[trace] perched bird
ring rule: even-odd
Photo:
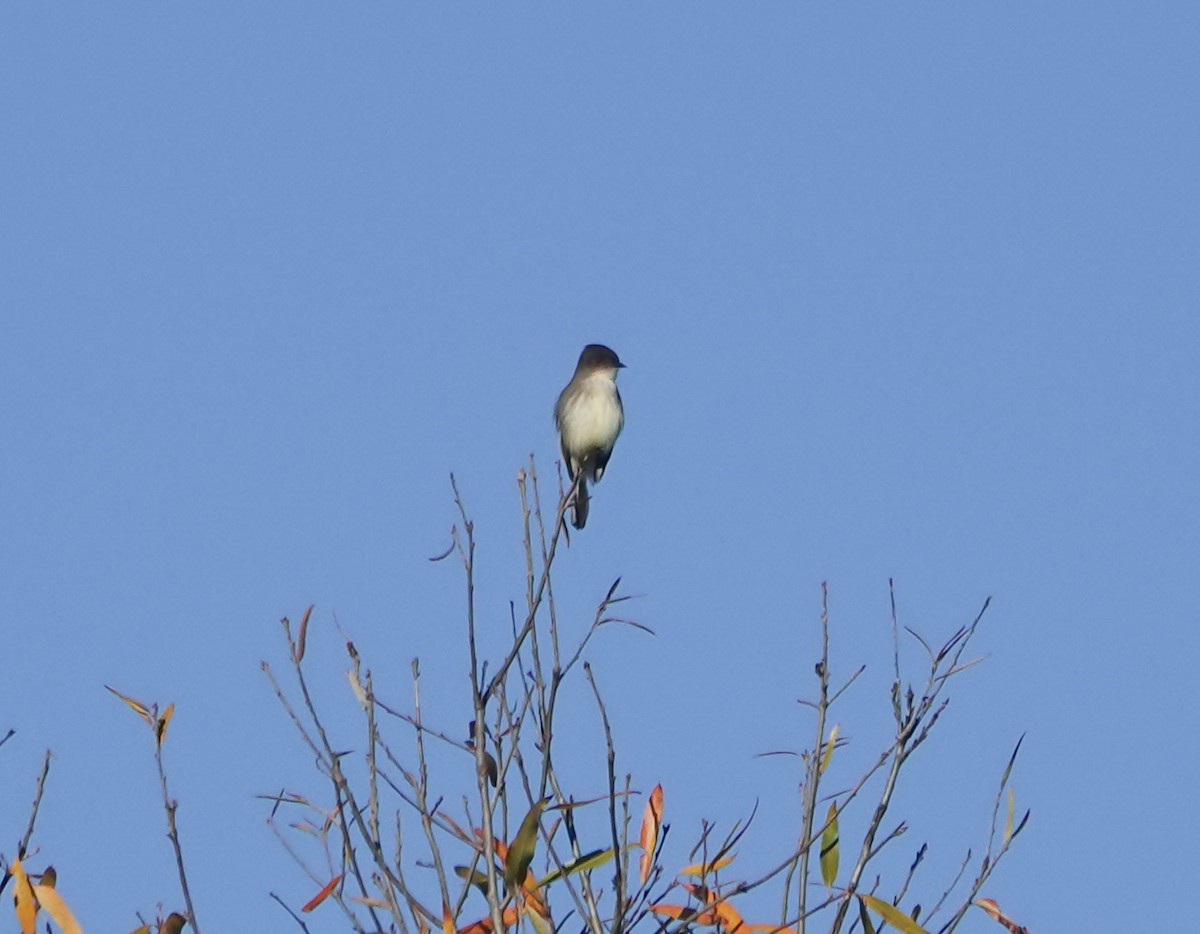
[[[555,421],[560,437],[561,452],[570,478],[575,485],[575,496],[572,509],[572,523],[576,529],[582,529],[587,522],[589,502],[587,481],[598,482],[602,477],[624,423],[623,405],[616,384],[618,370],[624,367],[613,350],[602,344],[589,344],[582,351],[573,376],[558,398],[555,409]]]

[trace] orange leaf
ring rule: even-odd
[[[332,879],[308,902],[301,909],[302,912],[310,912],[323,902],[333,891],[342,878],[344,874],[339,874]]]
[[[548,908],[540,898],[528,892],[523,900],[525,913],[537,934],[553,934],[553,923]]]
[[[19,859],[14,859],[10,865],[9,870],[14,880],[14,899],[16,915],[21,929],[22,934],[36,934],[36,916],[38,909],[31,884]]]
[[[443,934],[456,934],[454,920],[449,905],[443,902]]]
[[[82,928],[72,914],[62,897],[53,887],[46,885],[33,885],[33,892],[40,906],[54,921],[63,934],[82,934]]]
[[[161,746],[165,738],[166,729],[173,714],[175,705],[172,702],[157,721],[155,727],[156,737],[157,743]]]
[[[747,926],[740,915],[728,901],[721,901],[714,906],[714,910],[726,934],[747,934]]]
[[[149,724],[153,724],[153,717],[149,708],[144,704],[118,691],[110,686],[106,685],[105,688],[118,697],[139,715]]]
[[[662,818],[663,808],[663,790],[661,784],[657,784],[652,792],[646,804],[640,835],[640,844],[643,851],[639,863],[640,876],[642,884],[646,883],[652,866]]]

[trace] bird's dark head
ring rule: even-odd
[[[598,344],[589,344],[582,350],[577,367],[577,372],[604,371],[615,371],[625,366],[619,359],[616,353],[606,345]]]

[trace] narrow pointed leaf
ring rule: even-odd
[[[486,874],[462,865],[456,865],[454,868],[455,873],[465,881],[477,887],[482,894],[486,897],[488,888],[488,879]]]
[[[181,934],[183,928],[187,922],[185,917],[181,913],[173,912],[163,922],[159,929],[159,934]]]
[[[926,930],[904,912],[887,902],[870,895],[859,895],[858,898],[890,924],[905,934],[929,934]]]
[[[652,866],[663,814],[663,790],[661,784],[657,784],[652,792],[646,804],[639,838],[642,852],[639,862],[640,879],[643,885],[647,881]]]
[[[331,894],[342,879],[344,874],[339,874],[332,879],[311,899],[301,909],[302,912],[310,912],[322,903]]]
[[[835,724],[830,732],[820,766],[819,773],[823,774],[829,764],[837,740],[839,729],[839,725]]]
[[[149,724],[153,724],[154,720],[149,707],[133,698],[123,694],[110,686],[106,685],[106,689],[119,698],[131,708]]]
[[[42,884],[32,886],[34,894],[40,906],[54,921],[63,934],[82,934],[82,928],[72,914],[62,897],[53,887]]]
[[[708,863],[699,863],[690,865],[680,870],[678,875],[690,875],[703,876],[721,869],[731,864],[736,857],[736,854],[732,854]]]
[[[822,878],[827,887],[831,887],[837,875],[839,864],[839,834],[836,802],[831,802],[827,814],[827,823],[822,833],[820,856],[820,863]]]
[[[524,881],[535,852],[540,820],[543,809],[551,798],[547,797],[533,804],[523,820],[516,836],[509,847],[505,861],[505,871],[504,876],[506,885],[510,891],[521,885]]]
[[[864,934],[877,934],[868,912],[865,903],[859,898],[859,910],[860,920]]]
[[[577,859],[564,865],[561,870],[557,869],[551,871],[538,883],[539,887],[543,887],[561,878],[575,873],[593,870],[613,860],[614,854],[613,848],[603,850],[597,850],[583,855]]]
[[[443,934],[456,934],[454,920],[449,905],[443,902]]]
[[[1013,834],[1015,801],[1014,790],[1010,785],[1008,792],[1007,813],[1004,831],[1004,842],[1007,844],[1011,839]]]

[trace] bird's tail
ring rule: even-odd
[[[572,507],[572,525],[577,529],[583,529],[587,521],[589,506],[589,497],[586,476],[581,470],[577,477],[575,496]]]

